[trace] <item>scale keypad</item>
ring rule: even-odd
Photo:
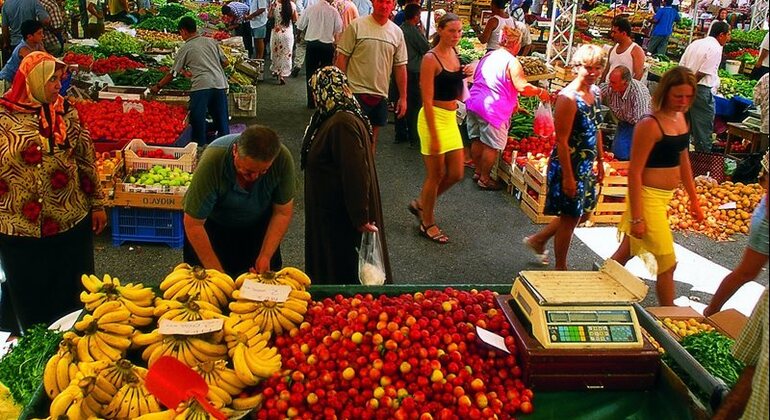
[[[633,329],[628,325],[549,325],[548,328],[551,342],[562,342],[566,343],[573,342],[592,342],[596,343],[601,342],[631,342],[635,341],[635,335]]]

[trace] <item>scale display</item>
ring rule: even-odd
[[[555,311],[545,310],[548,327],[548,335],[551,342],[556,343],[633,343],[638,340],[632,324],[633,320],[628,310],[569,311]]]

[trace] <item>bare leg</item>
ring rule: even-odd
[[[439,155],[435,156],[429,155],[423,155],[423,159],[426,167],[426,175],[420,197],[420,203],[422,206],[422,223],[425,227],[435,224],[435,215],[434,217],[435,206],[438,194],[439,186],[442,182],[446,174],[445,163],[445,155]]]
[[[528,241],[531,247],[536,250],[539,255],[544,253],[547,242],[554,236],[558,229],[561,222],[561,217],[556,217],[547,225],[543,228],[537,233],[529,237]]]
[[[478,138],[474,138],[476,139],[471,139],[471,158],[475,166],[474,171],[475,174],[480,174],[480,164],[482,149],[483,145]]]
[[[675,264],[673,267],[666,271],[657,275],[656,285],[656,289],[659,305],[664,306],[674,306],[674,281],[673,277],[676,266]]]
[[[255,55],[255,59],[263,59],[264,57],[264,52],[265,48],[264,39],[262,38],[254,38]]]
[[[480,161],[477,165],[478,172],[480,175],[480,182],[484,184],[488,184],[492,183],[490,177],[491,169],[497,156],[498,151],[483,144],[479,142],[482,148],[481,152]]]
[[[709,316],[719,311],[726,301],[730,299],[741,286],[757,277],[761,270],[768,261],[768,256],[755,251],[747,247],[742,258],[737,267],[722,280],[710,303],[704,311],[704,316]]]
[[[372,128],[373,136],[372,140],[373,142],[373,151],[377,150],[376,149],[378,137],[378,133],[380,128],[379,126],[374,126],[373,124]]]
[[[562,215],[558,218],[561,219],[555,234],[554,239],[555,263],[555,270],[567,271],[567,258],[570,245],[574,230],[577,225],[580,221],[580,218]]]
[[[630,250],[630,237],[626,234],[618,248],[612,256],[611,258],[620,264],[624,265],[631,259]]]
[[[462,149],[449,152],[444,155],[445,169],[445,175],[442,179],[438,187],[437,196],[441,195],[449,189],[453,185],[461,180],[464,175],[464,153]]]

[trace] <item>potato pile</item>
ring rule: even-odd
[[[699,176],[696,180],[696,190],[705,218],[702,222],[695,221],[689,213],[689,198],[684,190],[680,188],[676,192],[668,207],[669,222],[672,229],[677,230],[697,232],[717,241],[728,241],[736,233],[748,234],[750,221],[752,213],[764,194],[762,187],[758,184],[751,184],[733,183],[729,181],[719,184],[712,179]],[[719,208],[730,203],[735,203],[734,208]]]
[[[547,74],[548,70],[544,62],[538,58],[534,57],[526,56],[518,57],[518,59],[523,68],[523,70],[526,76],[534,76],[536,75]]]

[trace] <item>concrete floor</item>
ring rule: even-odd
[[[450,238],[451,244],[441,246],[419,236],[415,218],[407,211],[407,204],[419,193],[424,175],[424,169],[419,152],[403,144],[393,144],[394,130],[392,123],[381,130],[377,154],[377,166],[384,209],[385,225],[395,284],[509,284],[520,270],[544,269],[534,262],[530,252],[521,245],[521,238],[540,229],[521,212],[513,198],[503,192],[480,191],[470,179],[471,173],[468,169],[465,179],[448,191],[438,202],[437,222]],[[182,258],[181,250],[171,249],[164,245],[136,244],[112,245],[110,232],[106,231],[97,241],[96,264],[98,274],[109,273],[127,281],[139,281],[152,284],[160,281]],[[276,130],[294,155],[297,165],[302,135],[312,113],[305,108],[305,81],[302,73],[299,78],[289,78],[286,85],[280,86],[272,79],[258,86],[258,117],[245,122],[268,125]],[[718,243],[701,236],[675,234],[677,243],[727,268],[735,267],[747,242],[746,236],[737,236],[735,242]],[[284,264],[302,268],[304,264],[304,213],[302,192],[303,174],[299,171],[299,176],[294,219],[282,246]],[[590,270],[599,257],[575,237],[569,256],[569,267],[575,270]],[[689,291],[689,284],[677,283],[677,296],[694,296],[708,302],[708,295]],[[643,304],[655,305],[654,284],[650,283],[650,292]],[[767,286],[766,270],[757,280]]]

